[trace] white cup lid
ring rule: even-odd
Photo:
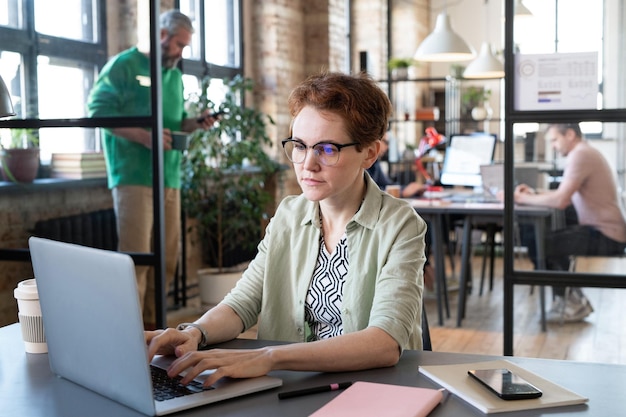
[[[19,282],[17,287],[14,291],[14,296],[16,299],[29,300],[35,300],[39,299],[37,287],[35,279],[30,279]]]

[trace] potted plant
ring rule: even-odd
[[[491,109],[488,105],[488,101],[491,95],[491,90],[483,87],[473,86],[469,86],[462,94],[461,98],[464,114],[468,114],[475,120],[484,120],[491,116]]]
[[[392,73],[392,77],[395,79],[404,79],[404,80],[408,78],[408,72],[409,68],[415,64],[415,60],[411,58],[400,58],[396,57],[390,59],[387,64],[388,68]]]
[[[0,143],[0,159],[2,180],[23,183],[30,183],[36,178],[39,167],[39,157],[40,151],[38,146],[39,142],[38,133],[36,129],[29,129],[21,128],[17,129],[11,129],[11,138],[7,147]]]
[[[207,78],[202,81],[202,93],[190,101],[190,112],[198,114],[206,109],[222,114],[210,130],[197,130],[190,135],[189,144],[183,159],[182,170],[182,201],[188,217],[196,220],[197,235],[201,236],[205,262],[221,272],[227,267],[252,259],[256,252],[256,247],[261,238],[265,220],[269,217],[268,209],[274,197],[267,188],[267,183],[279,171],[279,164],[270,158],[264,149],[272,144],[266,130],[267,125],[275,123],[269,116],[251,107],[245,107],[240,104],[245,93],[253,90],[253,80],[237,77],[226,82],[227,91],[223,100],[219,105],[206,98],[211,79]]]
[[[450,65],[450,75],[455,78],[457,79],[461,79],[463,78],[463,74],[466,68],[466,66],[458,63],[454,63]]]

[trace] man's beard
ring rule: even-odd
[[[178,63],[179,59],[179,57],[175,57],[168,54],[167,51],[169,48],[169,41],[166,41],[161,44],[162,60],[162,67],[165,68],[171,69],[175,67]]]
[[[165,68],[171,69],[176,67],[178,62],[179,62],[179,58],[171,57],[163,55],[162,56],[162,67]]]

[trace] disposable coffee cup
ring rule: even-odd
[[[393,185],[387,185],[385,189],[386,192],[391,195],[397,198],[399,198],[401,195],[401,189],[400,185],[395,185],[391,184]]]
[[[172,141],[171,145],[172,149],[182,151],[186,150],[188,146],[188,140],[189,136],[188,133],[184,132],[177,131],[171,133]]]
[[[26,353],[47,353],[48,349],[45,337],[42,316],[36,282],[35,279],[29,279],[20,282],[14,292],[14,296],[17,300],[18,306],[18,315],[25,347]]]

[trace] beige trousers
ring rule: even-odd
[[[152,188],[141,186],[117,186],[112,191],[117,222],[118,244],[118,250],[124,252],[153,253],[153,197]],[[174,279],[178,259],[180,240],[180,193],[179,189],[164,188],[164,205],[165,285],[166,294]],[[143,313],[144,324],[148,327],[154,326],[156,322],[154,272],[151,266],[136,266],[136,276],[140,302]]]

